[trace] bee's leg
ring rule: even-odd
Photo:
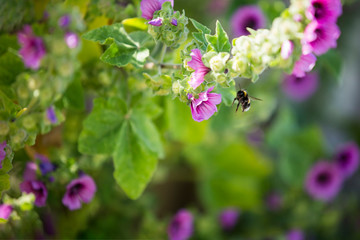
[[[232,107],[234,103],[237,99],[238,98],[234,98],[232,105]]]
[[[240,101],[239,101],[237,106],[236,111],[237,112],[240,105]]]

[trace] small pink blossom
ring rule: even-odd
[[[304,77],[306,73],[311,71],[315,65],[317,59],[316,56],[310,53],[311,54],[301,55],[301,56],[299,60],[295,63],[293,70],[292,75],[295,75],[297,77]]]
[[[191,111],[193,119],[198,122],[209,119],[216,111],[217,113],[217,107],[215,106],[221,103],[221,94],[214,93],[210,93],[214,88],[213,86],[206,91],[199,94],[199,98],[197,99],[190,94],[189,93],[189,98],[191,101]]]
[[[325,23],[334,23],[336,22],[338,17],[342,14],[342,10],[341,1],[339,0],[311,0],[310,5],[306,11],[306,14],[307,18],[313,21],[317,21],[317,22],[322,24]]]
[[[0,218],[4,219],[8,219],[10,216],[13,210],[13,207],[11,205],[5,204],[0,204]]]
[[[162,6],[164,2],[171,2],[171,5],[174,6],[174,0],[142,0],[140,4],[140,8],[142,13],[142,17],[148,20],[152,20],[153,19],[153,15],[156,11],[161,10]]]
[[[82,202],[87,203],[89,203],[93,198],[96,191],[96,185],[94,181],[90,176],[86,175],[83,175],[78,178],[73,180],[67,185],[66,189],[67,189],[65,194],[61,202],[71,210],[81,209]]]
[[[72,49],[77,47],[79,44],[79,38],[77,34],[72,32],[69,32],[65,34],[65,41],[68,47]]]
[[[281,51],[281,55],[283,59],[288,59],[291,55],[292,54],[294,49],[294,45],[292,41],[288,40],[287,40],[282,43]]]
[[[187,63],[189,67],[196,71],[193,74],[192,72],[191,78],[188,83],[194,89],[201,85],[201,84],[204,80],[205,75],[209,72],[210,72],[211,69],[205,66],[202,60],[202,55],[200,50],[198,49],[192,49],[191,52],[190,56],[192,57],[192,60]]]

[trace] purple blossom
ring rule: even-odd
[[[18,41],[21,45],[21,49],[19,50],[19,54],[20,54],[23,60],[26,67],[36,70],[40,67],[40,62],[46,53],[45,47],[42,39],[39,37],[34,36],[32,29],[29,25],[26,25],[22,31],[18,33]]]
[[[335,197],[341,188],[342,184],[342,177],[340,172],[334,164],[324,161],[318,162],[308,171],[305,182],[305,186],[306,190],[313,198],[324,201],[329,201]]]
[[[239,216],[239,212],[237,209],[231,208],[227,208],[221,212],[219,216],[219,220],[221,227],[225,230],[231,230],[236,224]]]
[[[262,11],[258,6],[254,5],[249,5],[240,8],[234,13],[231,19],[231,27],[234,37],[237,37],[250,34],[246,28],[250,28],[255,30],[266,27],[266,19]]]
[[[283,59],[288,59],[291,55],[292,54],[294,49],[294,45],[292,41],[288,40],[287,40],[282,43],[281,51],[281,55]]]
[[[8,219],[10,216],[13,210],[13,207],[11,205],[5,204],[0,204],[0,218],[4,219]]]
[[[66,43],[68,47],[72,49],[77,47],[79,44],[79,38],[77,34],[72,32],[67,32],[69,33],[66,33],[64,38]]]
[[[266,198],[266,205],[269,210],[273,211],[277,210],[281,208],[283,204],[283,198],[280,194],[273,192],[274,193],[270,193]]]
[[[338,17],[342,14],[342,10],[341,1],[339,0],[311,0],[310,5],[306,11],[306,14],[307,18],[313,21],[317,21],[319,23],[323,24],[330,23],[334,23],[336,22]]]
[[[156,11],[161,10],[162,6],[164,2],[171,2],[171,5],[174,6],[174,0],[142,0],[140,4],[140,8],[142,13],[142,17],[148,20],[152,20],[153,19],[153,15]]]
[[[147,23],[154,26],[161,26],[163,21],[163,19],[159,17],[157,18],[152,20]]]
[[[178,24],[178,22],[176,18],[173,18],[171,22],[172,25],[177,26]]]
[[[40,160],[39,167],[42,175],[45,175],[56,170],[56,165],[50,162],[49,158],[44,155],[40,154],[35,154],[35,158]]]
[[[69,15],[65,15],[61,17],[60,17],[58,21],[58,25],[62,28],[67,28],[71,22],[71,17]]]
[[[283,82],[282,87],[283,90],[286,95],[291,99],[299,102],[303,101],[307,99],[313,95],[317,89],[318,85],[318,77],[316,73],[309,73],[302,77],[297,77],[294,75],[286,75]]]
[[[188,83],[194,89],[201,85],[201,84],[204,80],[205,75],[209,72],[210,72],[211,69],[205,66],[202,60],[202,55],[200,50],[198,49],[192,49],[191,52],[190,56],[192,57],[192,60],[187,63],[189,67],[196,71],[191,75],[191,78]]]
[[[331,48],[335,48],[337,45],[337,40],[340,35],[340,31],[338,27],[335,23],[323,24],[314,21],[306,26],[304,33],[304,37],[302,40],[303,49],[302,47],[303,54],[308,54],[313,52],[317,55],[321,55],[327,52]]]
[[[351,142],[342,146],[337,152],[335,158],[335,163],[338,169],[344,178],[347,178],[351,176],[357,169],[359,165],[359,148],[357,144],[353,142]]]
[[[43,182],[37,180],[33,180],[31,181],[25,181],[20,184],[20,187],[21,191],[28,193],[33,193],[35,196],[35,205],[39,207],[44,206],[46,203],[46,201],[48,193],[46,187]]]
[[[6,152],[5,149],[7,145],[6,141],[5,141],[1,143],[0,144],[0,170],[3,166],[2,167],[3,161],[4,160],[6,156]]]
[[[289,231],[286,235],[286,240],[303,240],[305,239],[303,231],[302,231],[298,229],[293,229]]]
[[[191,213],[188,211],[183,209],[178,211],[171,221],[168,227],[168,235],[170,240],[185,240],[190,238],[193,232],[193,217]]]
[[[306,72],[310,72],[313,68],[315,65],[317,59],[316,56],[310,53],[311,54],[301,55],[301,56],[297,62],[295,63],[292,74],[298,77],[304,77]]]
[[[209,119],[216,111],[217,113],[217,109],[216,105],[221,103],[221,94],[213,93],[209,93],[215,88],[211,86],[208,90],[199,94],[199,98],[197,99],[190,94],[188,96],[191,101],[191,110],[192,116],[195,121],[201,122],[201,121]]]
[[[96,185],[94,181],[90,176],[86,175],[83,175],[78,178],[73,180],[67,185],[66,189],[67,189],[65,194],[61,202],[71,210],[73,210],[80,209],[82,205],[82,202],[87,203],[89,203],[92,199],[93,198],[96,191]]]
[[[55,111],[53,106],[50,106],[47,110],[46,114],[47,118],[52,124],[56,124],[58,120],[56,116]]]
[[[27,162],[26,167],[23,174],[24,181],[31,181],[36,180],[36,176],[37,166],[34,162]]]

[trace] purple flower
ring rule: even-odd
[[[140,8],[142,13],[142,17],[148,20],[152,20],[153,19],[153,15],[156,11],[161,10],[163,2],[171,2],[171,5],[174,6],[174,0],[142,0],[140,4]]]
[[[312,96],[316,90],[318,85],[318,77],[316,73],[309,73],[302,77],[297,77],[294,75],[286,75],[283,82],[282,87],[283,90],[288,97],[293,100],[300,102],[305,100]]]
[[[92,199],[93,198],[96,191],[96,185],[94,181],[90,176],[86,175],[83,175],[78,178],[73,180],[67,185],[66,192],[61,202],[71,210],[81,209],[82,202],[87,203],[89,203]]]
[[[0,218],[4,219],[8,219],[12,212],[13,211],[13,207],[11,205],[5,204],[0,204]]]
[[[288,40],[287,40],[282,43],[281,51],[281,55],[283,59],[288,59],[291,55],[292,54],[294,49],[294,45],[292,41]]]
[[[47,110],[46,114],[47,118],[52,124],[56,124],[58,120],[57,119],[54,108],[53,106],[50,106]]]
[[[308,19],[315,21],[322,24],[325,23],[334,23],[336,22],[338,17],[342,14],[342,10],[341,1],[339,0],[311,0],[310,5],[306,11],[306,15]]]
[[[6,152],[5,149],[7,145],[6,141],[5,140],[4,142],[0,143],[0,169],[2,168],[3,160],[4,160],[6,156]]]
[[[71,22],[71,17],[69,15],[65,15],[61,17],[60,17],[58,21],[58,25],[62,28],[67,28]]]
[[[274,193],[270,193],[266,198],[266,206],[267,206],[269,210],[273,211],[277,210],[281,208],[283,204],[283,198],[280,194],[273,192]]]
[[[18,33],[18,41],[22,47],[19,51],[19,53],[21,56],[23,60],[26,67],[36,70],[39,68],[41,59],[43,58],[46,52],[44,44],[42,39],[39,37],[34,36],[32,29],[30,26],[26,25],[23,30],[23,31]]]
[[[197,99],[190,94],[188,95],[189,99],[191,99],[191,110],[192,116],[195,121],[201,122],[201,121],[209,119],[216,111],[217,113],[217,109],[216,105],[221,103],[221,94],[211,93],[210,92],[215,88],[211,86],[208,90],[199,94],[199,98]]]
[[[346,178],[350,177],[357,169],[359,165],[359,148],[357,144],[353,142],[344,145],[337,151],[335,159],[335,163],[342,176]]]
[[[196,71],[192,74],[190,81],[188,82],[190,86],[194,89],[195,89],[202,84],[201,83],[204,81],[205,74],[206,75],[211,69],[205,66],[202,60],[202,55],[200,50],[198,49],[192,49],[191,52],[190,56],[192,57],[192,60],[187,63],[189,67]]]
[[[238,37],[244,35],[248,35],[250,34],[246,28],[250,28],[255,30],[266,27],[266,19],[262,11],[258,6],[254,5],[249,5],[240,8],[234,13],[231,19],[231,27],[234,37]]]
[[[23,175],[24,181],[31,181],[36,180],[36,176],[37,166],[34,162],[28,162],[26,165],[25,171],[24,171]]]
[[[43,175],[45,175],[51,172],[55,171],[56,167],[56,165],[50,162],[50,160],[45,155],[39,154],[35,154],[35,158],[40,160],[39,167],[42,174]]]
[[[190,238],[193,232],[193,217],[191,213],[188,211],[183,209],[178,211],[170,223],[168,227],[168,235],[170,240],[185,240]]]
[[[162,24],[163,19],[159,17],[157,18],[152,20],[147,23],[154,26],[161,26]]]
[[[20,184],[20,189],[24,192],[29,193],[33,193],[35,196],[35,205],[39,207],[44,206],[46,203],[46,201],[48,193],[46,187],[43,182],[37,180],[33,180],[31,181],[25,181]]]
[[[309,171],[306,176],[305,185],[306,190],[313,198],[324,201],[329,201],[336,196],[341,188],[342,184],[342,177],[340,172],[334,164],[324,161],[320,161],[315,164]]]
[[[171,22],[172,25],[177,26],[178,24],[178,22],[176,18],[173,18]]]
[[[335,23],[323,24],[314,21],[306,26],[304,33],[304,37],[302,40],[303,49],[302,47],[303,54],[308,54],[314,52],[317,56],[325,53],[331,48],[335,48],[337,45],[337,40],[340,35],[340,31],[338,27]]]
[[[304,77],[306,72],[310,72],[313,68],[315,65],[317,59],[316,56],[310,53],[311,54],[301,55],[301,56],[299,60],[295,63],[292,74],[298,77]]]
[[[289,231],[286,235],[286,240],[301,240],[305,239],[304,234],[301,230],[297,229],[293,229]]]
[[[66,32],[64,39],[65,37],[65,41],[68,47],[72,49],[77,47],[79,43],[79,38],[77,34],[72,32],[68,32],[67,34]]]
[[[221,212],[219,216],[219,220],[221,227],[225,230],[230,230],[236,225],[239,215],[239,211],[233,208],[227,208]]]

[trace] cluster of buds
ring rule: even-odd
[[[169,47],[176,48],[187,39],[188,32],[189,32],[186,26],[188,22],[188,19],[183,11],[183,15],[173,9],[173,1],[149,1],[145,0],[141,2],[142,16],[148,20],[149,27],[148,31],[153,37],[156,41],[160,41],[164,43]]]

